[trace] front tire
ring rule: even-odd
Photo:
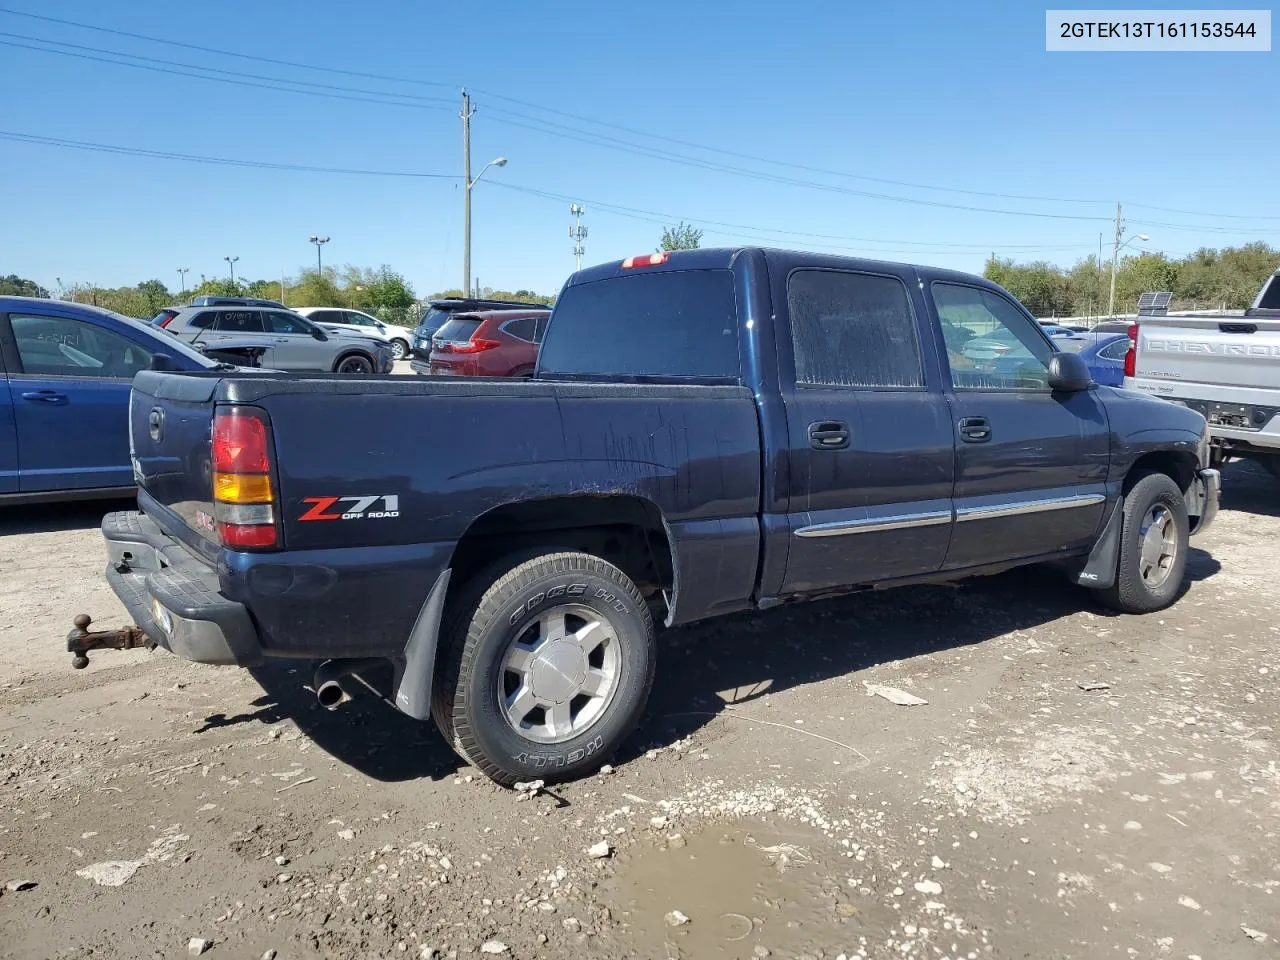
[[[374,372],[373,360],[362,354],[349,354],[339,359],[335,366],[335,373],[354,375],[368,375]]]
[[[520,780],[564,781],[591,773],[613,754],[634,729],[648,700],[655,667],[655,628],[644,600],[633,582],[619,568],[595,556],[574,552],[556,552],[500,563],[465,586],[447,617],[433,700],[433,717],[455,750],[487,776],[506,787]]]
[[[409,344],[405,341],[401,339],[392,339],[391,344],[394,361],[401,361],[408,357],[410,350]]]
[[[1175,601],[1183,589],[1189,549],[1189,524],[1183,493],[1171,478],[1161,472],[1143,476],[1126,495],[1116,580],[1113,586],[1100,592],[1103,602],[1114,609],[1126,613],[1148,613],[1166,608]]]

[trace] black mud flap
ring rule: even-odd
[[[1083,568],[1077,576],[1076,581],[1080,586],[1105,589],[1114,585],[1117,573],[1120,539],[1123,523],[1124,497],[1120,497],[1115,505],[1107,522],[1094,546]]]

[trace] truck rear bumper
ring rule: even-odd
[[[109,584],[139,626],[158,645],[187,660],[209,664],[248,666],[262,661],[263,653],[257,631],[245,607],[220,595],[217,572],[187,552],[183,546],[163,532],[155,522],[137,510],[107,514],[102,523],[102,532],[107,544],[109,559],[106,575]]]

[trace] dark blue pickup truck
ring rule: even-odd
[[[1182,591],[1190,534],[1210,523],[1218,507],[1219,473],[1207,468],[1206,421],[1192,410],[1092,383],[1078,355],[1059,354],[1031,315],[1000,287],[971,275],[914,266],[752,248],[649,255],[583,270],[567,281],[551,318],[534,379],[515,380],[145,372],[135,378],[131,410],[132,450],[141,511],[107,516],[108,578],[149,641],[199,663],[252,665],[267,657],[322,658],[314,689],[326,707],[341,702],[351,681],[386,674],[379,689],[405,714],[434,719],[458,751],[495,780],[572,778],[598,767],[632,730],[645,706],[657,654],[655,627],[866,588],[953,580],[1031,563],[1054,562],[1115,609],[1136,614],[1167,607]]]

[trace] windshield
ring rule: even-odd
[[[419,326],[425,333],[429,334],[437,330],[446,323],[450,316],[449,312],[432,306],[423,316],[420,322]]]
[[[215,367],[217,363],[201,353],[188,346],[176,337],[168,334],[157,335],[156,327],[149,323],[112,313],[113,318],[135,331],[144,335],[144,342],[155,342],[159,344],[157,352],[169,354],[171,356],[181,356],[193,361],[204,367]]]

